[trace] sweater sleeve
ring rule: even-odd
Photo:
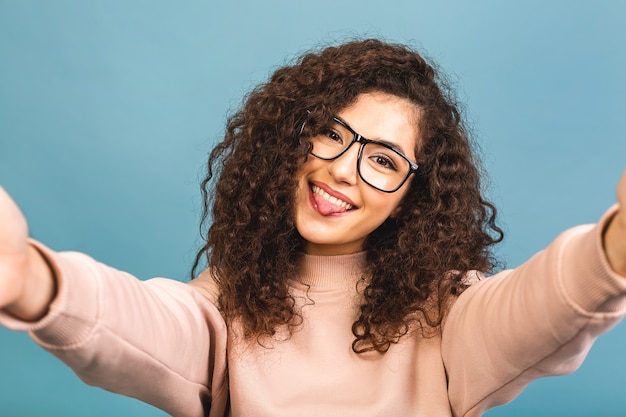
[[[130,275],[97,262],[83,254],[71,252],[56,253],[33,241],[50,264],[57,278],[57,295],[45,317],[34,323],[21,322],[5,314],[0,314],[0,322],[11,329],[28,331],[35,341],[67,364],[84,382],[149,403],[177,417],[191,417],[212,416],[224,415],[228,394],[226,371],[226,327],[221,315],[214,305],[194,287],[177,281],[161,278],[141,281]]]
[[[602,231],[614,213],[614,208],[604,216],[598,225],[581,226],[566,231],[545,249],[514,270],[504,271],[490,278],[481,280],[466,290],[451,308],[442,334],[442,354],[448,377],[448,392],[454,416],[480,416],[488,409],[508,402],[520,393],[532,380],[545,376],[566,374],[574,371],[582,362],[595,339],[615,325],[626,313],[626,279],[612,271],[602,249]]]

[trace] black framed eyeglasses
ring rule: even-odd
[[[338,117],[333,117],[333,122],[310,139],[311,146],[310,154],[320,159],[329,161],[341,157],[357,141],[360,145],[357,162],[357,171],[361,179],[370,186],[378,190],[388,193],[392,193],[398,190],[404,184],[411,174],[416,173],[419,165],[410,159],[392,144],[366,138],[356,132],[344,121]]]

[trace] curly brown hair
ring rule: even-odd
[[[359,315],[351,328],[355,337],[352,348],[357,353],[373,350],[384,353],[416,324],[422,329],[438,329],[442,322],[447,301],[465,289],[462,277],[470,270],[491,271],[496,264],[489,247],[503,239],[502,230],[495,224],[496,208],[482,197],[480,165],[473,152],[469,137],[453,94],[432,64],[406,46],[369,39],[352,41],[303,55],[295,63],[276,70],[267,83],[259,86],[248,95],[242,108],[229,118],[224,139],[210,153],[207,176],[202,183],[204,202],[201,230],[207,241],[197,254],[192,274],[205,258],[220,291],[218,302],[226,321],[239,320],[247,338],[272,336],[280,326],[292,330],[302,321],[286,282],[294,276],[305,244],[294,226],[293,202],[297,184],[296,173],[308,155],[308,137],[315,135],[341,110],[354,103],[359,95],[368,92],[381,92],[407,99],[420,109],[417,161],[421,168],[413,180],[396,217],[385,222],[367,238],[365,244],[368,281]]]

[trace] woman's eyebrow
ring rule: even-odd
[[[359,134],[362,137],[366,139],[375,141],[386,145],[394,150],[399,152],[404,155],[407,155],[403,149],[398,143],[381,138],[374,139],[364,136],[357,132],[343,119],[337,116],[334,117],[339,120],[347,127],[349,131]]]

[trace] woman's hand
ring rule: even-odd
[[[626,277],[626,171],[625,171],[618,185],[617,192],[617,197],[619,208],[617,213],[606,229],[604,235],[604,246],[607,258],[613,270],[618,273]]]
[[[47,311],[49,305],[55,294],[55,282],[49,267],[38,251],[29,245],[27,241],[28,235],[27,223],[21,211],[1,186],[0,188],[0,308],[12,315],[24,320],[35,320],[43,316]]]

